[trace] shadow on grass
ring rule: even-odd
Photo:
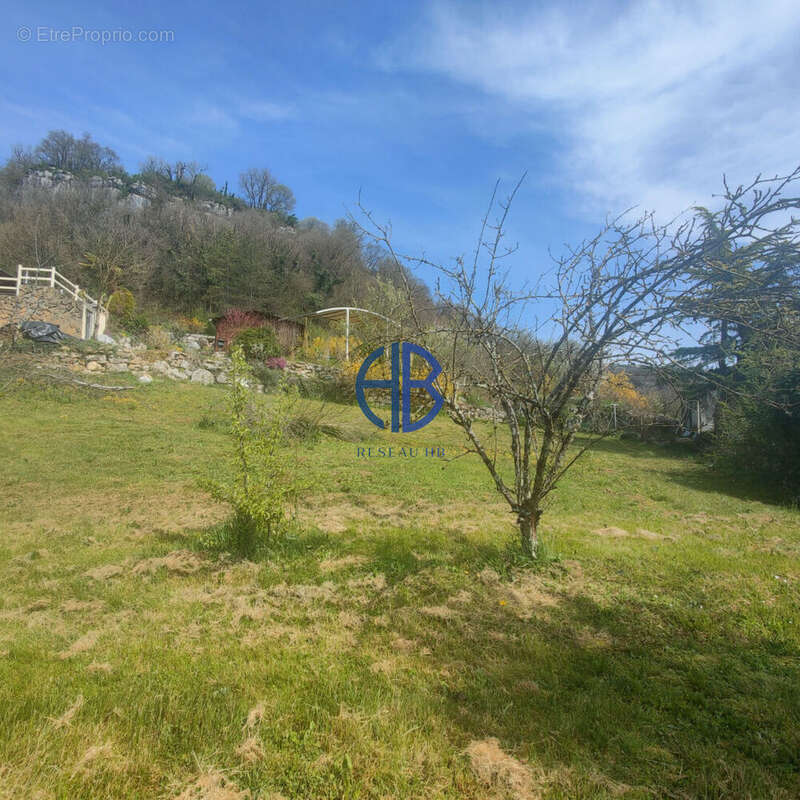
[[[662,473],[667,479],[684,487],[703,492],[725,495],[748,501],[756,501],[772,505],[788,506],[790,502],[787,495],[774,487],[749,480],[746,476],[717,472],[708,467],[691,470],[669,470]]]
[[[437,566],[445,566],[455,570],[475,572],[489,566],[500,574],[507,574],[511,568],[519,564],[518,546],[513,541],[479,542],[467,534],[450,530],[439,530],[412,528],[394,528],[370,539],[371,546],[369,551],[370,567],[385,575],[390,584],[401,581],[407,577]]]
[[[671,481],[693,490],[730,496],[745,500],[752,500],[774,505],[788,505],[787,495],[774,487],[750,480],[747,475],[716,471],[711,466],[700,459],[701,453],[687,444],[669,444],[661,445],[650,443],[630,441],[622,441],[616,438],[607,438],[596,443],[590,448],[591,452],[612,454],[628,457],[672,458],[676,462],[683,462],[683,468],[664,470],[658,472]]]
[[[332,535],[317,528],[307,529],[292,528],[286,535],[278,538],[264,550],[265,555],[278,554],[288,558],[297,557],[305,557],[309,555],[328,550],[332,547],[333,542]]]
[[[182,530],[169,530],[161,528],[153,528],[152,533],[153,539],[158,542],[184,546],[194,544],[197,536]]]
[[[225,528],[233,523],[234,519],[232,516],[220,522],[197,531],[191,538],[192,547],[199,552],[218,554],[224,553],[235,560],[246,560],[261,561],[276,558],[289,562],[305,559],[311,554],[329,551],[334,543],[330,534],[315,528],[306,530],[291,526],[286,532],[257,543],[253,549],[248,552],[238,552],[230,547],[229,537],[224,536]],[[159,538],[169,540],[170,536],[163,531]],[[188,537],[184,534],[179,534],[185,542]]]
[[[605,453],[627,457],[670,458],[695,463],[699,451],[689,442],[683,443],[669,442],[663,443],[633,440],[623,440],[616,436],[611,436],[594,442],[589,448],[590,452]],[[576,443],[582,446],[586,441],[586,437],[580,437]]]
[[[590,597],[561,593],[555,606],[543,608],[531,620],[521,621],[500,607],[481,607],[460,618],[432,623],[425,641],[438,668],[455,677],[440,686],[440,700],[466,741],[497,736],[505,746],[527,755],[550,772],[553,782],[565,781],[563,797],[614,795],[608,780],[639,788],[625,797],[794,797],[800,785],[800,730],[796,724],[800,707],[800,673],[796,643],[777,637],[749,636],[729,625],[695,630],[670,612],[619,601],[601,605]],[[577,788],[569,775],[575,768],[601,779],[599,785]]]

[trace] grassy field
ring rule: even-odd
[[[510,557],[511,517],[497,499],[480,464],[470,455],[447,465],[433,458],[357,459],[356,447],[403,444],[459,452],[459,434],[444,418],[408,437],[383,435],[350,407],[334,412],[345,437],[287,449],[307,479],[292,536],[255,563],[211,555],[198,546],[203,534],[228,513],[197,488],[197,475],[212,470],[229,442],[221,417],[224,389],[159,383],[104,398],[24,389],[1,400],[0,449],[4,456],[0,549],[0,798],[167,798],[223,800],[242,798],[794,798],[800,796],[800,513],[766,503],[743,485],[716,480],[689,455],[632,443],[606,440],[569,473],[545,517],[548,550],[558,557],[533,570]]]

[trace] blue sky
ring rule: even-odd
[[[709,204],[724,171],[733,182],[791,169],[800,162],[799,72],[800,6],[795,2],[689,2],[476,4],[464,3],[160,3],[144,1],[135,3],[18,3],[4,9],[0,53],[0,153],[17,143],[33,144],[53,127],[91,134],[116,150],[131,172],[149,154],[204,163],[218,184],[236,185],[239,172],[248,166],[267,166],[296,192],[298,215],[333,221],[354,206],[359,192],[379,219],[391,219],[398,246],[443,260],[470,250],[495,179],[511,184],[525,169],[529,175],[512,214],[508,238],[521,246],[511,266],[516,280],[532,278],[549,265],[547,252],[592,233],[606,216],[636,204],[666,218],[697,202]],[[46,42],[49,29],[73,29],[172,30],[174,41],[159,43]],[[31,30],[31,41],[18,41],[23,26]]]

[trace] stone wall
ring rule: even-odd
[[[181,348],[163,352],[149,350],[143,345],[132,345],[125,341],[119,345],[105,345],[94,342],[85,342],[78,348],[66,345],[55,348],[44,357],[42,365],[69,370],[84,375],[101,375],[131,373],[144,383],[150,383],[154,377],[204,384],[228,384],[232,360],[223,352],[212,350],[213,337],[190,333],[181,342]],[[339,378],[339,372],[333,368],[308,362],[287,361],[284,373],[303,379],[333,380]],[[505,416],[501,411],[488,407],[476,407],[461,403],[461,408],[470,417],[477,420],[504,422]]]
[[[118,346],[103,345],[99,343],[84,344],[79,348],[66,345],[56,348],[44,358],[44,362],[49,366],[65,368],[77,373],[89,374],[132,373],[147,382],[155,377],[206,384],[227,383],[232,361],[225,353],[212,351],[207,340],[213,337],[194,335],[182,339],[182,348],[164,352],[148,350],[142,345],[134,346],[124,343]],[[330,368],[306,362],[288,361],[284,372],[302,378],[332,377],[335,373]]]
[[[0,294],[0,326],[13,322],[20,322],[24,320],[35,320],[57,324],[64,333],[80,338],[82,334],[83,304],[57,288],[44,287],[40,285],[22,285],[18,296],[13,294]]]

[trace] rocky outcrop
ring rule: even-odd
[[[120,177],[96,175],[84,178],[64,170],[47,168],[28,171],[23,180],[23,188],[44,189],[58,193],[81,186],[88,188],[93,195],[104,194],[130,210],[140,210],[148,206],[157,199],[158,193],[154,187],[142,181],[134,182],[128,186]],[[214,200],[201,200],[196,203],[199,209],[211,215],[229,217],[234,213],[232,208]],[[188,202],[180,197],[171,197],[167,202],[180,204]]]

